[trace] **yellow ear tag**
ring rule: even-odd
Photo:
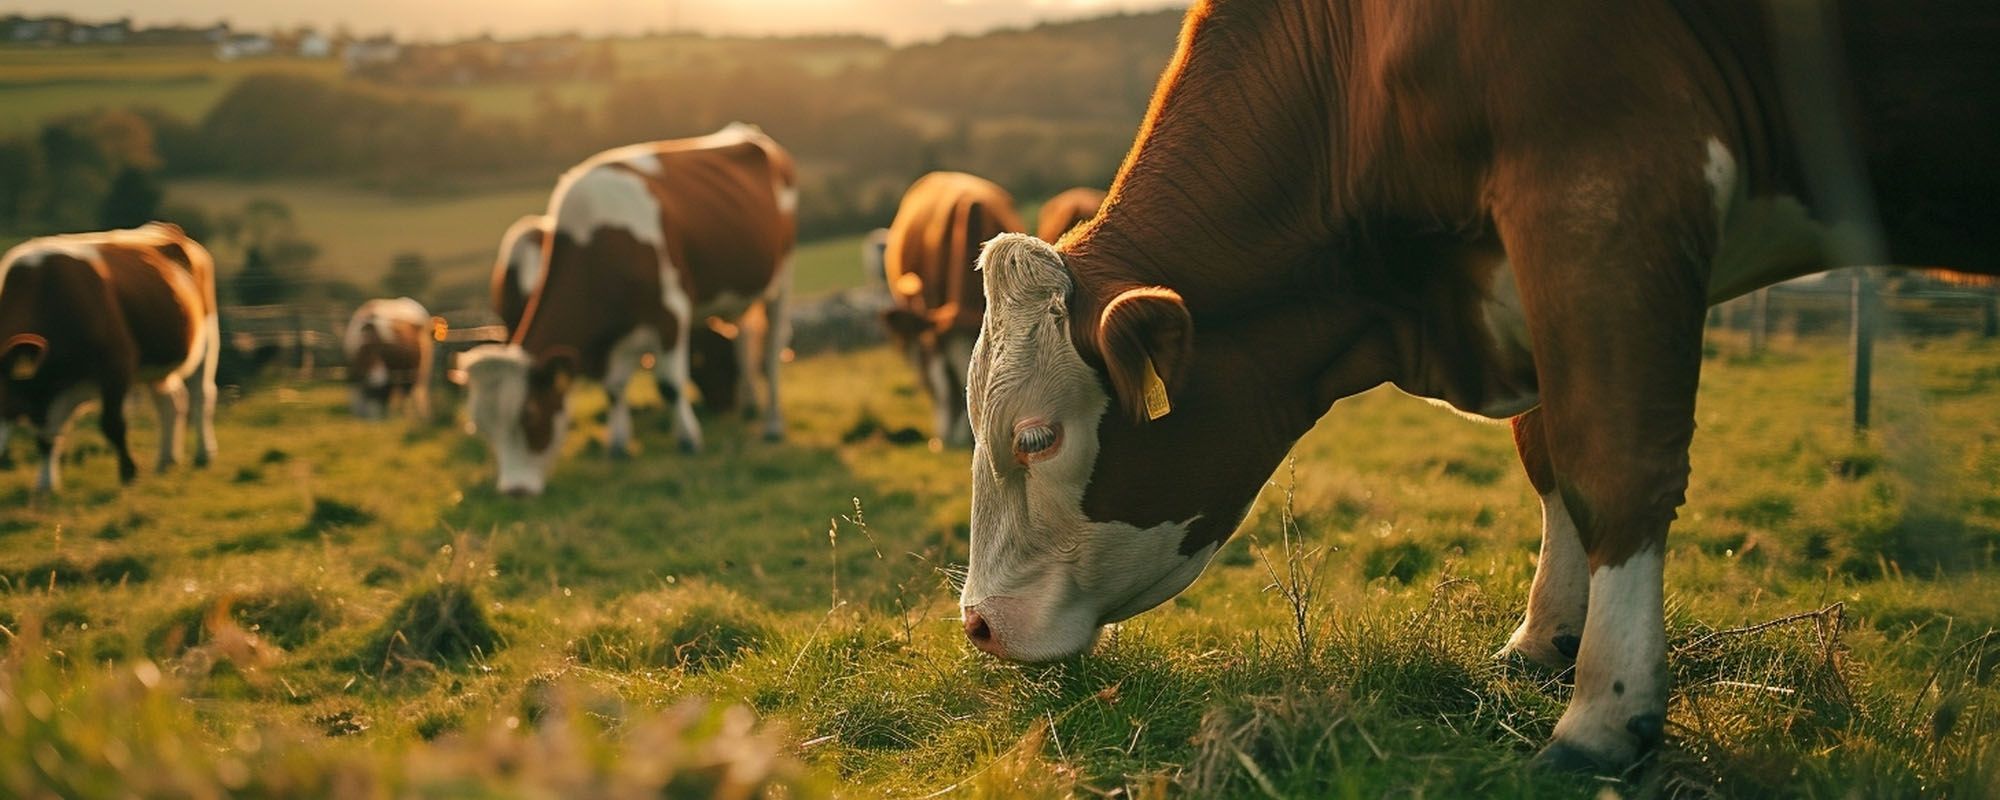
[[[1157,420],[1169,414],[1172,409],[1165,384],[1157,372],[1152,360],[1148,358],[1145,363],[1145,375],[1144,398],[1149,420]]]

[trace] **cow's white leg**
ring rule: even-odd
[[[969,366],[975,339],[971,335],[959,334],[945,337],[942,343],[942,356],[946,373],[945,395],[938,400],[940,407],[950,413],[949,434],[945,439],[948,444],[957,447],[969,447],[973,439],[966,407],[965,387],[969,385],[968,378]]]
[[[1591,572],[1589,583],[1589,609],[1577,662],[1575,695],[1557,725],[1548,758],[1559,763],[1626,764],[1640,755],[1638,748],[1654,746],[1662,737],[1668,685],[1664,626],[1663,559],[1659,547],[1649,547],[1616,566],[1601,566]]]
[[[756,393],[755,372],[750,366],[759,361],[748,326],[739,322],[736,335],[731,341],[732,349],[736,360],[737,382],[736,404],[744,419],[754,419],[761,411]]]
[[[790,345],[791,327],[787,305],[791,279],[791,257],[789,253],[779,267],[774,290],[763,300],[766,322],[762,368],[766,389],[763,433],[765,440],[776,441],[783,438],[785,429],[780,399],[780,373],[784,352]],[[746,378],[750,372],[748,361],[742,361],[739,366]],[[743,395],[747,403],[750,394]]]
[[[609,356],[603,387],[608,394],[609,408],[607,415],[607,450],[613,458],[625,458],[631,454],[632,422],[630,408],[626,390],[644,355],[657,349],[658,337],[650,328],[641,327],[619,340],[614,346]]]
[[[934,441],[938,444],[950,443],[954,437],[953,424],[957,418],[950,401],[950,383],[949,370],[945,363],[942,342],[933,348],[927,348],[920,356],[927,393],[932,401]]]
[[[672,407],[677,441],[684,452],[699,452],[703,446],[701,429],[694,412],[691,396],[690,343],[689,321],[681,319],[676,321],[679,328],[675,343],[662,357],[656,360],[654,369],[656,381],[661,388],[664,400]]]
[[[1577,657],[1587,614],[1590,585],[1588,560],[1576,527],[1567,511],[1560,493],[1552,491],[1542,496],[1543,528],[1540,552],[1524,618],[1500,654],[1518,654],[1536,663],[1559,669],[1569,667]]]
[[[161,472],[180,462],[183,436],[189,404],[189,393],[182,380],[177,377],[172,376],[150,387],[159,421],[160,431],[160,449],[157,467]]]
[[[188,415],[196,440],[195,467],[203,467],[211,463],[218,450],[214,422],[217,394],[215,381],[219,359],[220,341],[218,316],[212,312],[204,322],[205,357],[197,371],[186,383],[188,399]]]
[[[78,385],[61,392],[50,402],[37,432],[37,440],[42,462],[36,485],[36,491],[44,495],[61,489],[60,461],[66,444],[68,425],[77,410],[92,399],[97,393],[96,386]]]

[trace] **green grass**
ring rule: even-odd
[[[329,79],[339,78],[341,67],[336,60],[262,59],[233,62],[217,62],[210,47],[118,47],[36,48],[0,47],[0,109],[0,136],[30,131],[50,118],[107,108],[149,106],[169,111],[189,120],[199,120],[240,78],[259,72],[297,72]]]
[[[337,774],[389,792],[538,792],[553,786],[655,786],[720,772],[688,763],[776,764],[765,780],[850,796],[1056,796],[1122,789],[1136,796],[1583,796],[1602,785],[1528,769],[1569,694],[1562,680],[1488,658],[1519,619],[1540,521],[1503,426],[1471,424],[1387,390],[1344,401],[1296,449],[1296,464],[1190,592],[1117,628],[1090,657],[1039,668],[994,663],[962,644],[948,574],[965,559],[966,454],[841,435],[871,414],[889,427],[925,424],[924,404],[906,364],[884,351],[800,360],[787,372],[789,440],[767,445],[742,421],[710,420],[706,454],[680,456],[657,409],[640,413],[638,458],[616,464],[602,454],[601,397],[585,388],[575,398],[580,426],[546,496],[528,502],[496,495],[483,446],[451,428],[351,421],[336,386],[256,387],[220,412],[223,454],[216,469],[151,476],[121,492],[110,460],[85,420],[65,496],[32,508],[26,467],[0,475],[0,621],[20,639],[0,634],[0,781],[56,780],[76,795],[123,783],[225,788],[248,797],[328,794]],[[1981,379],[2000,362],[2000,345],[1962,340],[1882,349],[1881,425],[1862,440],[1847,433],[1838,343],[1790,343],[1763,359],[1712,358],[1702,393],[1693,485],[1667,560],[1675,680],[1667,751],[1621,793],[1642,795],[1991,796],[2000,786],[1998,643],[2000,514],[2000,393]],[[1256,548],[1286,576],[1279,530],[1289,517],[1314,552],[1297,563],[1320,570],[1305,645]],[[1838,631],[1817,617],[1758,632],[1710,633],[1843,602]]]

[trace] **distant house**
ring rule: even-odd
[[[316,30],[308,29],[299,34],[296,51],[298,56],[303,58],[320,59],[331,57],[333,50],[333,42],[329,36]]]
[[[231,32],[229,24],[220,22],[206,27],[166,26],[141,28],[131,32],[128,38],[131,43],[154,45],[201,45],[218,46],[229,39]]]
[[[38,43],[53,44],[67,42],[75,25],[69,18],[56,16],[32,18],[19,15],[10,15],[0,19],[0,39],[12,44],[31,44]]]
[[[216,52],[218,60],[229,61],[270,55],[276,50],[271,37],[259,34],[235,34],[228,37],[217,46]]]
[[[130,38],[133,28],[128,18],[112,22],[92,24],[88,23],[73,23],[69,28],[68,41],[73,44],[123,44]]]
[[[345,70],[350,74],[363,72],[397,63],[403,57],[403,47],[386,35],[358,40],[348,43],[342,54]]]

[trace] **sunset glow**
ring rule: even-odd
[[[57,3],[26,3],[20,11],[74,14],[95,17],[129,16],[140,22],[231,20],[241,27],[295,26],[347,27],[358,32],[392,31],[400,35],[436,39],[489,33],[507,37],[576,30],[591,34],[630,34],[679,28],[715,33],[767,34],[862,33],[903,41],[1124,10],[1139,10],[1185,5],[1184,0],[502,0],[412,3],[401,0],[352,0],[339,4],[313,0],[67,0]]]

